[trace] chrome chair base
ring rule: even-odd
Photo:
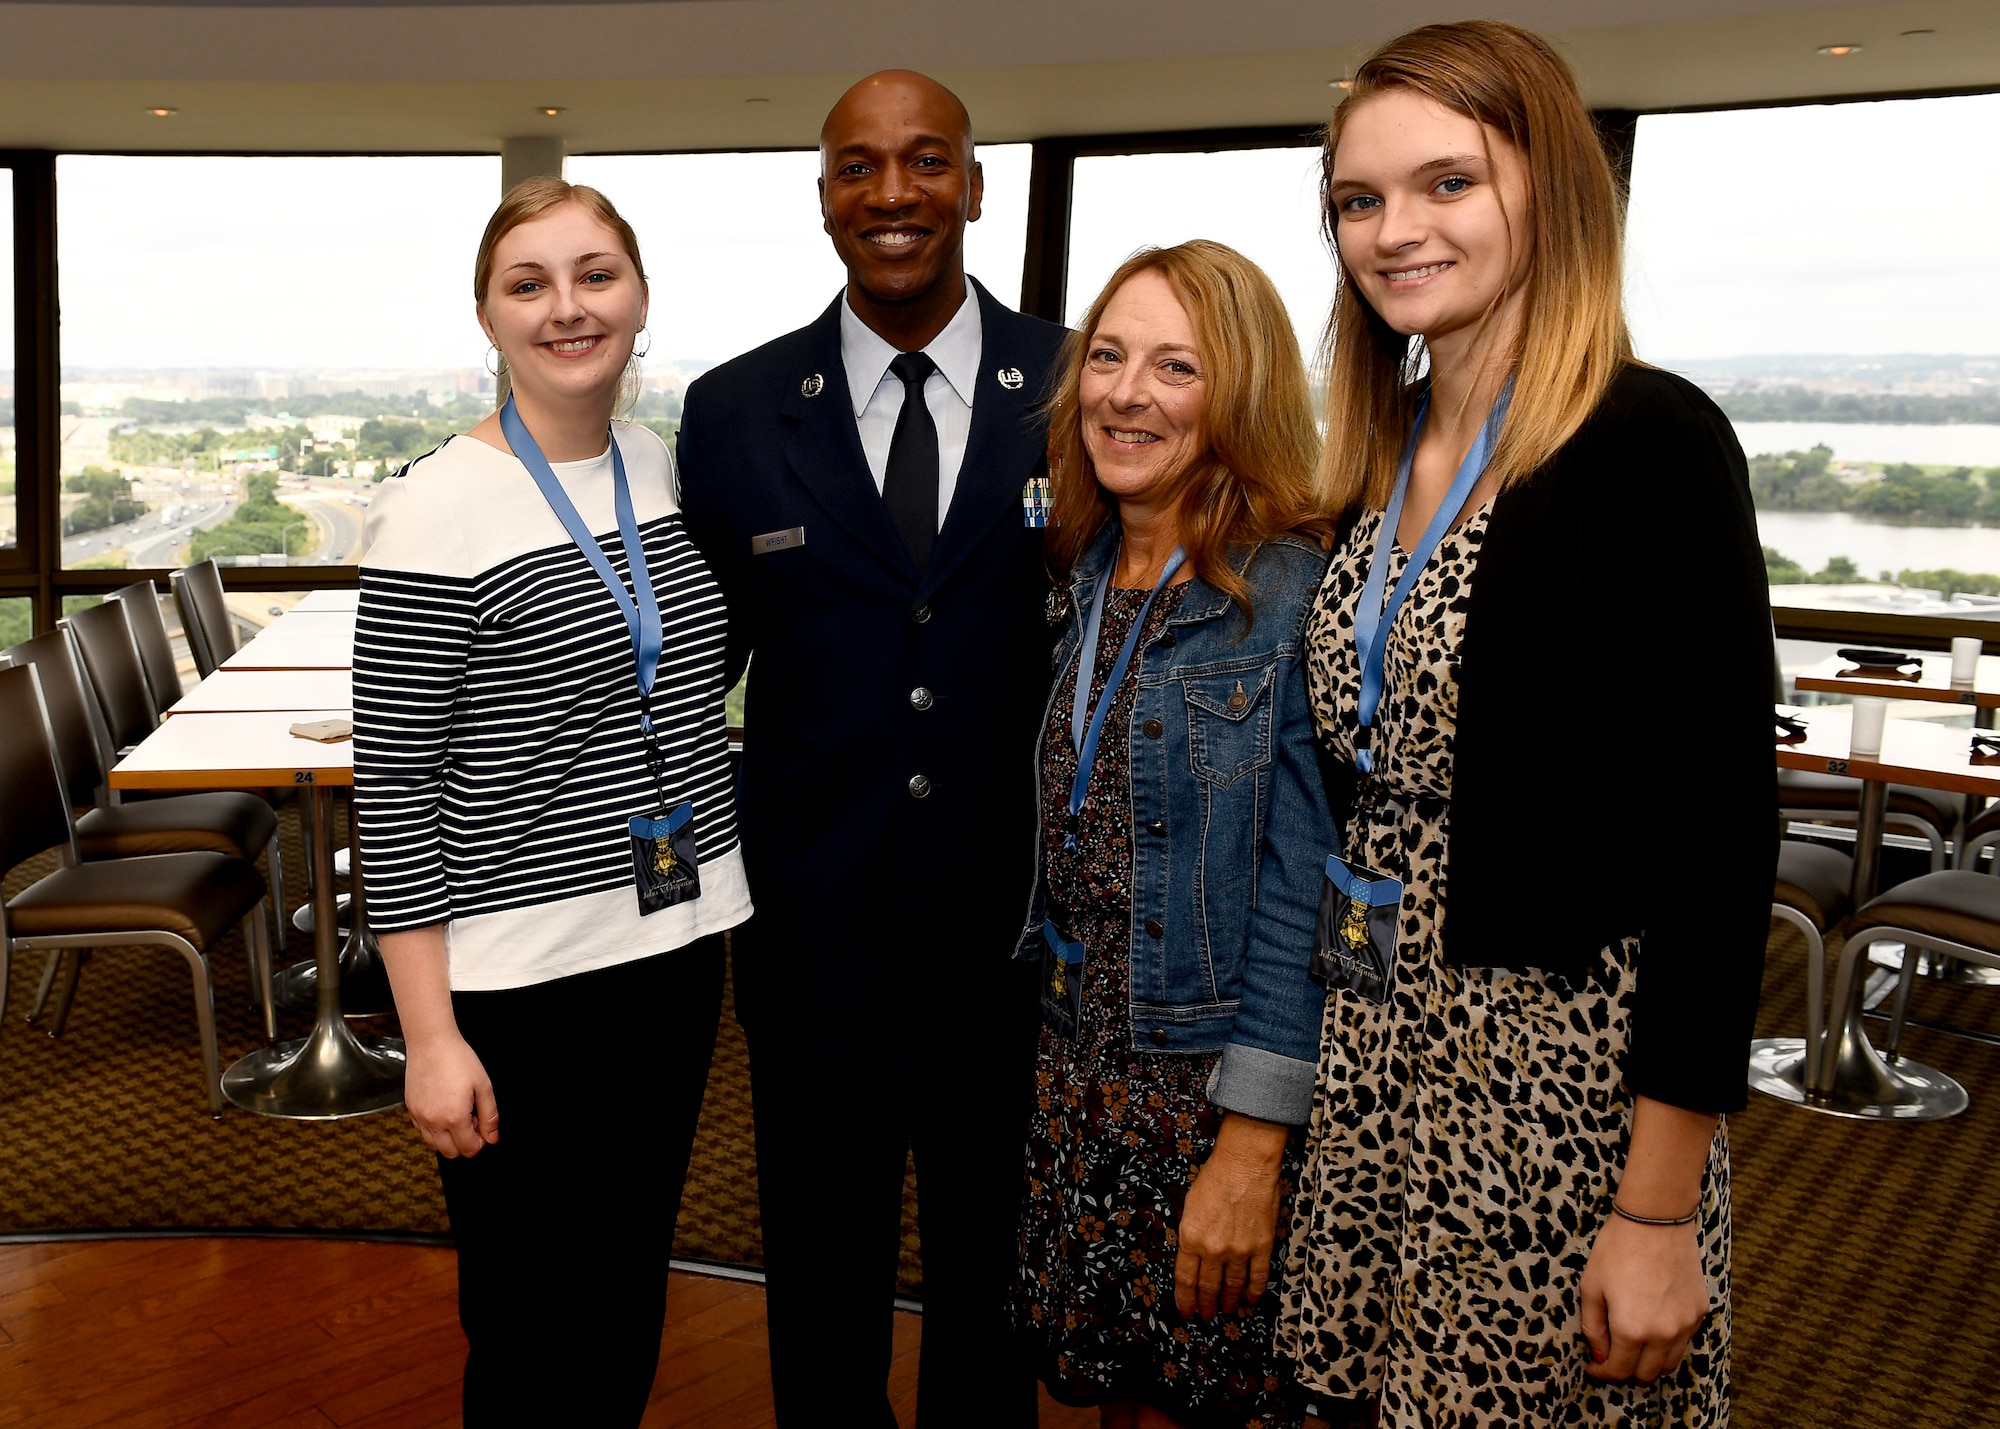
[[[318,1024],[307,1038],[282,1042],[253,1052],[233,1064],[222,1077],[222,1092],[229,1102],[246,1111],[285,1119],[332,1120],[386,1111],[402,1104],[406,1055],[402,1039],[376,1036],[358,1037],[341,1021]]]
[[[1789,1103],[1815,1109],[1811,1104],[1806,1065],[1807,1039],[1798,1037],[1756,1039],[1752,1044],[1748,1078],[1750,1089]]]
[[[1989,987],[2000,987],[2000,968],[1984,967],[1920,950],[1919,955],[1918,975],[1949,985]],[[1902,945],[1883,942],[1870,949],[1869,960],[1872,965],[1901,972],[1905,951]]]
[[[1944,1120],[1962,1113],[1970,1103],[1966,1090],[1949,1075],[1905,1057],[1887,1063],[1869,1042],[1858,1006],[1839,1028],[1829,1089],[1814,1093],[1804,1104],[1808,1109],[1850,1119],[1908,1121]]]

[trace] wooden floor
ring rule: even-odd
[[[456,1261],[449,1249],[293,1239],[152,1239],[0,1245],[0,1426],[243,1429],[415,1429],[456,1424],[464,1342],[456,1321]],[[650,1429],[751,1429],[771,1423],[762,1286],[752,1283],[677,1272],[672,1276],[659,1373],[645,1424]],[[919,1315],[897,1313],[890,1391],[904,1429],[914,1423]],[[1061,1408],[1043,1398],[1043,1429],[1084,1429],[1097,1423],[1096,1412]]]

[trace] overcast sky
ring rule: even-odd
[[[1640,126],[1631,217],[1627,301],[1641,354],[1661,360],[1782,352],[1970,352],[2000,351],[2000,188],[1990,177],[2000,95],[1644,118]],[[69,156],[58,160],[63,358],[66,367],[468,368],[485,356],[469,293],[471,258],[500,183],[497,158],[238,159]],[[568,176],[603,188],[638,229],[653,287],[653,352],[667,358],[718,361],[809,321],[838,291],[842,275],[818,223],[814,154],[782,154],[571,158]],[[1237,247],[1272,273],[1305,344],[1315,341],[1331,294],[1332,265],[1317,235],[1314,150],[1081,159],[1076,174],[1068,305],[1074,319],[1117,263],[1140,245],[1209,236]],[[986,215],[968,234],[968,266],[1005,302],[1019,300],[1029,149],[1019,145],[985,147]],[[0,262],[0,314],[5,312],[12,266]]]

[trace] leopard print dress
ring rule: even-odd
[[[1377,1399],[1383,1429],[1411,1426],[1671,1426],[1704,1429],[1728,1423],[1729,1197],[1726,1133],[1719,1127],[1705,1175],[1698,1235],[1712,1306],[1679,1369],[1650,1386],[1591,1381],[1579,1307],[1579,1280],[1622,1171],[1633,1105],[1618,1073],[1628,1040],[1639,951],[1634,939],[1605,949],[1589,981],[1574,986],[1531,968],[1452,967],[1441,959],[1438,931],[1444,917],[1459,643],[1489,506],[1483,506],[1443,540],[1392,626],[1374,744],[1381,794],[1357,809],[1347,847],[1372,869],[1405,878],[1395,987],[1383,1006],[1336,991],[1323,1018],[1320,1078],[1296,1201],[1277,1344],[1308,1389],[1351,1410]],[[1334,560],[1307,625],[1308,679],[1320,736],[1331,754],[1352,763],[1360,682],[1352,619],[1382,515],[1360,517]],[[1391,586],[1405,563],[1400,547],[1389,558]]]

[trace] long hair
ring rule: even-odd
[[[1084,444],[1079,389],[1090,343],[1114,294],[1135,275],[1154,270],[1165,278],[1190,319],[1206,379],[1206,402],[1196,452],[1181,469],[1168,475],[1167,495],[1175,502],[1183,545],[1195,575],[1248,609],[1248,586],[1240,572],[1242,550],[1286,532],[1318,536],[1331,529],[1313,486],[1319,447],[1299,345],[1277,290],[1260,268],[1235,250],[1214,241],[1195,240],[1172,247],[1144,249],[1119,266],[1063,346],[1050,403],[1049,452],[1054,521],[1044,547],[1053,570],[1066,576],[1116,511],[1116,501],[1101,488]]]
[[[1409,90],[1496,131],[1521,153],[1527,170],[1530,256],[1523,294],[1523,318],[1512,352],[1503,354],[1514,375],[1513,396],[1489,467],[1504,489],[1531,474],[1576,433],[1633,353],[1622,305],[1622,212],[1616,180],[1567,64],[1545,40],[1523,29],[1492,20],[1422,26],[1388,42],[1361,66],[1327,127],[1322,154],[1322,221],[1339,261],[1338,287],[1323,342],[1328,440],[1321,475],[1325,497],[1336,512],[1386,505],[1416,405],[1422,342],[1394,331],[1368,303],[1339,251],[1338,217],[1330,197],[1335,156],[1345,122],[1359,106],[1388,91]]]
[[[509,190],[488,221],[477,250],[474,273],[474,298],[483,310],[487,299],[497,243],[514,229],[563,204],[576,203],[614,233],[644,284],[645,273],[636,232],[599,190],[585,185],[574,185],[552,174],[528,178]],[[614,412],[629,415],[635,408],[644,383],[640,359],[636,354],[629,359],[619,385]],[[504,403],[511,391],[511,379],[504,354],[500,356],[496,378],[496,406]]]

